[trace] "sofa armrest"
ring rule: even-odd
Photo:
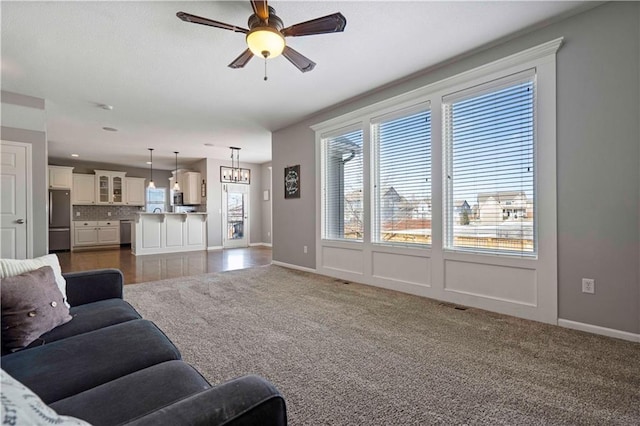
[[[67,302],[72,306],[76,306],[103,300],[114,298],[123,298],[123,291],[124,279],[121,271],[117,269],[101,269],[67,273],[62,274],[66,281]]]
[[[131,426],[158,425],[210,425],[241,426],[250,425],[273,426],[283,426],[287,425],[285,400],[277,389],[267,380],[257,376],[244,376],[195,394],[136,419],[126,424]]]

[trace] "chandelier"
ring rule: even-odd
[[[231,151],[231,167],[221,166],[220,169],[220,181],[226,183],[231,183],[250,184],[250,170],[242,168],[240,166],[239,154],[240,148],[234,147],[230,147]]]

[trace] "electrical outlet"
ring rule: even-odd
[[[78,212],[80,211],[76,212],[76,216],[79,217],[80,216],[80,212]]]
[[[307,248],[306,244],[303,248],[303,251],[306,255],[308,251],[308,246]]]
[[[111,216],[111,212],[107,212],[107,216],[111,217],[109,216]]]
[[[595,292],[595,279],[583,278],[582,281],[582,292],[585,293],[594,294]]]
[[[271,234],[268,230],[267,235],[269,238],[271,235]]]

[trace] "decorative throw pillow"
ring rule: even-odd
[[[62,295],[56,284],[53,269],[49,266],[45,266],[33,271],[24,273],[16,276],[4,278],[0,281],[2,328],[2,343],[5,348],[14,351],[25,347],[50,330],[71,320],[69,309],[64,304]]]
[[[58,258],[54,253],[37,258],[31,259],[23,259],[19,260],[15,259],[0,259],[0,279],[17,275],[37,269],[44,266],[50,266],[54,272],[57,285],[64,298],[64,302],[67,307],[71,306],[67,303],[66,288],[66,282],[62,274]]]
[[[66,426],[90,426],[90,424],[82,420],[67,416],[58,415],[54,410],[49,407],[35,394],[21,383],[2,370],[0,379],[1,387],[2,425],[29,426],[59,425]]]

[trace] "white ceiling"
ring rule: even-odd
[[[154,148],[154,167],[173,169],[173,151],[180,151],[180,164],[206,157],[229,159],[229,146],[241,147],[241,161],[261,163],[271,160],[271,132],[296,122],[317,111],[559,15],[580,9],[583,2],[376,2],[270,1],[286,26],[339,11],[347,18],[346,32],[286,39],[289,45],[319,64],[313,71],[303,74],[281,56],[268,62],[269,81],[263,81],[264,61],[254,57],[244,69],[233,70],[226,66],[246,48],[243,34],[182,22],[174,14],[181,11],[244,27],[252,11],[249,1],[147,2],[84,1],[58,2],[1,2],[2,90],[45,98],[50,157],[67,157],[76,152],[82,160],[145,167],[149,147]],[[103,132],[102,126],[116,127],[119,132]],[[114,105],[112,112],[99,108],[98,104]]]

